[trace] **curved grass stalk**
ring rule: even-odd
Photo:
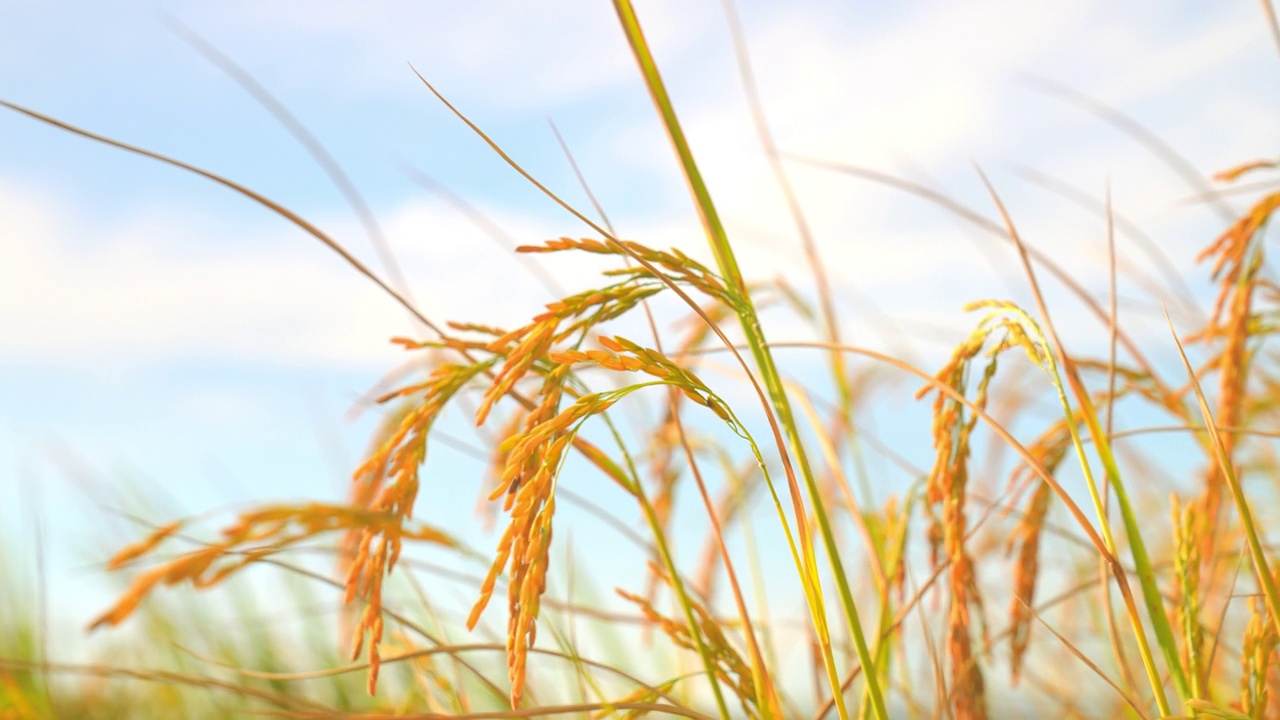
[[[1048,484],[1076,523],[1086,535],[1088,540],[1111,569],[1131,616],[1136,616],[1136,605],[1123,566],[1081,509],[1061,485],[1027,449],[1009,431],[971,400],[954,389],[925,372],[892,356],[865,348],[847,345],[834,346],[823,342],[787,342],[770,344],[775,348],[784,347],[829,349],[833,347],[893,366],[922,380],[935,390],[964,405],[1010,447],[1035,475]]]
[[[122,679],[192,687],[215,691],[222,691],[237,696],[257,698],[287,711],[295,707],[297,712],[306,712],[329,715],[334,709],[310,700],[236,683],[171,671],[128,668],[92,663],[55,662],[0,658],[0,670],[38,672],[48,674],[82,675],[104,679]]]
[[[748,443],[764,477],[781,524],[794,563],[801,576],[802,585],[813,620],[813,628],[819,639],[824,658],[824,666],[833,690],[833,698],[839,708],[845,708],[838,678],[833,675],[835,671],[834,656],[830,639],[830,632],[826,622],[825,602],[816,581],[816,569],[809,543],[801,536],[801,549],[797,549],[797,544],[773,479],[769,473],[762,453],[758,445],[732,411],[725,406],[733,422],[733,430]],[[802,554],[805,549],[809,550],[807,555]],[[811,577],[815,582],[808,582]]]
[[[762,617],[769,618],[769,604],[761,562],[761,554],[756,542],[756,537],[750,517],[750,513],[743,513],[740,521],[743,528],[743,537],[745,552],[751,572],[752,590],[756,599],[756,604]],[[759,644],[764,646],[760,648],[761,662],[767,667],[779,667],[778,654],[774,640],[774,629],[767,619],[760,631],[761,638]],[[775,689],[774,694],[780,707],[785,700],[785,696],[779,696]]]
[[[1115,494],[1149,618],[1180,699],[1190,699],[1190,686],[1180,660],[1175,637],[1167,615],[1139,523],[1117,465],[1109,440],[1099,421],[1099,413],[1081,379],[1074,363],[1067,354],[1053,324],[1029,258],[1026,246],[1018,233],[1006,208],[984,173],[978,168],[978,173],[997,207],[1010,238],[1016,245],[1049,341],[1062,361],[1064,370],[1111,487]],[[1170,710],[1141,620],[1131,608],[1130,617],[1139,650],[1161,713],[1167,715]],[[1094,479],[1075,424],[1068,424],[1109,551],[1114,555],[1116,546],[1110,532],[1105,505]],[[1074,417],[1052,356],[1047,347],[1045,357],[1053,371],[1051,376],[1067,417]]]
[[[906,522],[902,524],[897,538],[878,537],[872,531],[862,510],[855,499],[848,479],[840,468],[834,441],[822,426],[817,412],[804,389],[795,383],[784,381],[787,388],[791,390],[802,412],[806,417],[822,452],[843,494],[853,522],[862,535],[880,602],[880,613],[877,625],[881,632],[874,650],[875,672],[882,676],[887,672],[888,652],[891,643],[883,631],[892,618],[889,596],[892,574],[884,568],[884,563],[892,556],[899,564],[903,561],[901,555],[906,539]],[[864,685],[863,697],[860,703],[859,717],[866,717],[871,710],[870,685]],[[908,502],[903,517],[908,517],[914,504],[912,495]],[[891,541],[898,546],[892,552],[888,546]],[[831,355],[839,355],[839,350],[832,350]]]
[[[1019,599],[1038,622],[1042,625],[1062,643],[1070,652],[1074,656],[1111,687],[1142,720],[1149,720],[1147,715],[1143,710],[1141,704],[1116,682],[1106,675],[1099,666],[1047,622],[1043,618],[1043,617],[1023,601]]]
[[[205,38],[172,16],[164,15],[161,19],[173,32],[207,61],[237,84],[261,106],[304,148],[343,197],[358,219],[392,285],[407,298],[413,299],[408,282],[371,208],[347,173],[319,139],[270,91],[249,72]]]
[[[1229,222],[1234,219],[1235,213],[1219,192],[1190,160],[1165,140],[1137,120],[1096,98],[1065,84],[1035,74],[1021,74],[1018,78],[1024,86],[1056,99],[1094,116],[1135,141],[1163,164],[1186,185],[1204,199],[1223,220]]]
[[[676,404],[677,394],[672,390],[669,399],[672,416],[687,463],[704,503],[712,529],[712,535],[721,554],[732,594],[741,619],[752,665],[752,675],[757,693],[757,707],[761,708],[767,720],[780,711],[781,702],[756,635],[755,625],[746,606],[741,586],[725,543],[721,523],[712,504],[692,449],[689,444]],[[554,122],[549,120],[549,125],[575,176],[604,225],[612,235],[616,232],[604,209],[587,181],[567,143]],[[647,299],[640,303],[658,353],[665,353],[656,321]],[[632,259],[624,256],[629,268]],[[756,553],[748,551],[752,558]]]
[[[799,553],[774,483],[758,444],[728,405],[708,388],[699,384],[698,390],[706,393],[705,404],[729,426],[730,430],[747,442],[766,482],[784,531],[796,568],[802,572],[808,567]],[[757,648],[752,650],[753,676],[756,680],[757,706],[767,717],[771,717],[779,703],[773,689],[762,684],[768,677],[764,667],[755,665],[763,660]],[[654,531],[656,542],[663,542],[660,523],[638,480],[636,480],[637,496],[641,500]],[[815,617],[824,620],[823,599],[820,593],[812,593],[807,583],[804,587],[809,605],[816,608]],[[832,659],[829,633],[824,625],[819,625],[818,629],[827,639],[824,649]],[[628,453],[622,448],[626,462],[634,477],[638,477]],[[673,563],[669,563],[667,571],[673,575],[673,582],[678,581]],[[675,382],[662,381],[645,385],[666,384],[678,387]],[[621,393],[641,386],[632,386],[616,392]],[[754,643],[754,637],[749,637],[749,642]],[[835,667],[832,661],[827,667]],[[749,623],[748,632],[753,632]],[[834,697],[840,698],[838,691]]]
[[[794,224],[813,277],[819,309],[821,329],[827,341],[839,344],[841,339],[828,276],[821,262],[812,230],[788,175],[765,113],[754,72],[742,22],[734,0],[721,0],[725,13],[744,92],[759,139]],[[846,427],[851,427],[853,392],[847,369],[839,352],[833,350],[829,355],[829,362],[837,393],[839,412],[835,420]]]
[[[88,139],[173,166],[215,182],[261,205],[287,220],[313,237],[336,253],[353,268],[372,282],[416,319],[441,338],[450,337],[443,329],[431,320],[408,298],[396,290],[353,255],[337,241],[319,228],[296,213],[256,191],[216,173],[166,155],[100,135],[23,106],[0,99],[0,107],[5,107],[36,120]],[[574,447],[614,481],[624,482],[625,474],[610,458],[592,444],[582,439],[575,439]],[[533,407],[531,401],[513,390],[508,394],[527,408]],[[469,361],[475,362],[475,358],[463,348],[459,353]],[[541,189],[559,202],[560,200],[526,174]],[[676,292],[692,305],[692,301],[676,287]],[[504,158],[524,174],[522,169],[502,153]],[[459,113],[460,117],[479,133],[477,128]],[[487,135],[479,134],[488,142]],[[458,112],[446,102],[452,111]]]
[[[863,179],[910,194],[935,205],[994,236],[1008,240],[1008,235],[1005,228],[945,194],[918,183],[905,180],[890,174],[839,162],[799,156],[788,156],[790,160],[814,167]],[[1030,258],[1070,291],[1104,326],[1110,327],[1109,313],[1082,285],[1063,268],[1036,248],[1027,246],[1026,252]],[[1133,338],[1121,328],[1116,327],[1115,332],[1119,343],[1137,367],[1154,381],[1159,377]],[[1174,411],[1177,397],[1172,389],[1160,384],[1159,389],[1169,409]]]
[[[630,1],[615,0],[614,4],[654,103],[678,157],[717,264],[732,293],[737,295],[739,320],[777,415],[777,422],[785,432],[813,506],[812,511],[827,551],[831,569],[860,662],[866,667],[873,667],[873,662],[825,508],[808,462],[780,375],[771,355],[734,254],[707,187],[701,176]],[[818,615],[821,592],[814,551],[806,527],[805,514],[794,472],[783,442],[779,442],[779,449],[788,478],[805,562],[802,579],[823,644],[824,658],[832,691],[838,695],[840,686],[825,618]],[[886,720],[888,715],[876,673],[866,673],[866,682],[877,717]],[[848,709],[840,696],[837,706],[841,720],[848,718]]]
[[[1035,339],[1039,351],[1033,360],[1042,367],[1048,376],[1067,420],[1066,426],[1086,483],[1094,509],[1098,516],[1102,539],[1111,553],[1117,553],[1117,547],[1108,522],[1104,500],[1084,450],[1083,443],[1077,424],[1073,419],[1077,414],[1071,405],[1053,354],[1048,347],[1048,342],[1034,322],[1025,312],[1015,306],[1008,306],[1007,310],[1019,316],[1025,324],[1035,332]],[[1130,612],[1130,619],[1141,657],[1161,713],[1168,714],[1169,706],[1140,618],[1135,612]],[[1097,425],[1096,411],[1092,406],[1086,406],[1080,414],[1088,425]],[[1174,659],[1169,663],[1180,671],[1181,667],[1176,661],[1176,645],[1174,645]],[[1143,574],[1139,571],[1139,581],[1145,585]],[[1168,621],[1160,604],[1160,616]],[[1155,587],[1156,598],[1159,602],[1159,588]],[[1135,565],[1141,569],[1141,564],[1135,557]],[[1118,480],[1112,480],[1114,487]],[[1125,505],[1122,501],[1122,514]]]
[[[605,421],[622,454],[631,479],[632,489],[643,510],[645,517],[653,532],[655,547],[668,574],[671,586],[680,604],[714,696],[720,716],[726,720],[731,717],[723,695],[711,656],[711,652],[703,639],[690,597],[680,577],[662,529],[662,525],[652,504],[649,500],[638,472],[621,436],[611,422]],[[624,388],[619,394],[628,393],[642,387],[669,384],[664,382],[649,382]]]
[[[831,471],[835,482],[842,494],[852,521],[866,545],[873,581],[878,591],[882,590],[887,581],[880,556],[875,552],[877,548],[875,540],[861,507],[854,496],[852,487],[847,476],[840,467],[835,440],[822,424],[815,407],[804,388],[797,383],[784,379],[784,384],[791,393],[805,418],[816,441],[820,452]]]
[[[744,628],[750,658],[757,705],[766,720],[773,718],[780,710],[781,704],[756,637],[754,625],[746,606],[738,577],[724,539],[723,529],[688,441],[678,413],[672,412],[687,462],[712,526],[712,534],[721,555],[733,598]]]
[[[1266,605],[1276,632],[1280,634],[1280,589],[1272,572],[1249,505],[1238,477],[1227,454],[1200,384],[1197,379],[1181,344],[1178,340],[1171,321],[1166,314],[1174,340],[1196,396],[1209,438],[1221,469],[1228,484],[1241,519],[1258,581],[1262,589]]]
[[[602,236],[608,244],[649,271],[666,285],[703,320],[743,369],[761,401],[778,447],[783,450],[782,457],[791,486],[796,516],[801,528],[806,528],[803,507],[799,502],[799,492],[776,418],[770,408],[765,392],[736,348],[709,314],[682,289],[663,274],[650,262],[622,243],[611,233],[576,209],[538,180],[509,155],[477,125],[449,101],[415,69],[414,73],[429,91],[514,170],[554,202]],[[630,483],[623,471],[597,448],[580,438],[575,438],[574,446],[611,477],[625,485]],[[809,593],[806,585],[806,594],[812,607],[820,608],[815,615],[825,631],[825,613],[821,612],[822,598],[820,593]],[[826,651],[829,678],[838,679],[834,672],[834,658],[828,641]],[[816,578],[816,570],[809,561],[801,571],[802,582],[809,577]],[[807,530],[799,533],[802,545],[810,546],[809,534]],[[789,543],[793,542],[784,518]],[[810,550],[804,557],[813,557]],[[860,627],[855,623],[856,632],[860,632]],[[741,274],[735,276],[741,284]],[[763,464],[757,451],[757,459]],[[843,577],[842,568],[837,569]]]

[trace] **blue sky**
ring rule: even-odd
[[[258,104],[165,26],[164,16],[190,26],[255,76],[321,139],[367,196],[405,269],[413,295],[429,317],[515,325],[552,298],[513,254],[449,203],[413,184],[402,167],[416,166],[463,197],[520,243],[588,232],[504,166],[415,79],[410,63],[538,177],[582,208],[587,205],[546,122],[554,119],[622,235],[706,257],[695,216],[607,2],[119,2],[35,3],[0,0],[0,98],[224,174],[313,219],[375,268],[378,260],[349,208],[306,153]],[[19,555],[31,549],[33,506],[52,547],[48,571],[54,586],[84,589],[62,607],[75,621],[110,598],[86,563],[103,557],[88,495],[127,486],[180,498],[183,512],[266,498],[337,498],[372,425],[343,419],[353,401],[405,358],[385,340],[414,330],[402,311],[325,248],[270,213],[200,178],[66,134],[7,111],[0,113],[0,499]],[[973,163],[990,173],[1027,238],[1098,292],[1105,290],[1104,226],[1098,218],[1028,180],[1027,166],[1099,197],[1110,180],[1116,206],[1183,270],[1222,226],[1220,217],[1185,199],[1196,192],[1143,147],[1101,120],[1028,85],[1028,75],[1074,87],[1134,117],[1178,150],[1203,174],[1274,153],[1280,63],[1256,2],[741,2],[768,117],[785,152],[877,169],[930,184],[989,212]],[[870,296],[905,332],[916,358],[934,364],[968,326],[959,306],[980,297],[1028,298],[1009,249],[914,199],[850,178],[794,164],[790,167],[855,339],[868,346],[902,348],[857,298]],[[718,1],[636,3],[748,275],[806,283],[807,269],[753,133]],[[459,476],[426,517],[467,530],[481,466],[441,450],[440,468]],[[558,257],[543,264],[570,292],[580,289],[599,263]],[[1103,335],[1070,303],[1058,319],[1084,344]],[[1122,237],[1122,252],[1139,271],[1152,265],[1137,245]],[[1134,317],[1151,342],[1167,342],[1160,325]],[[770,330],[778,340],[806,336],[781,322]],[[922,327],[942,328],[933,338],[912,336]],[[1150,297],[1140,285],[1125,284],[1128,295]]]

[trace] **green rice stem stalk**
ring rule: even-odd
[[[640,503],[654,536],[654,543],[689,627],[689,631],[700,657],[721,717],[725,720],[731,718],[716,672],[711,653],[702,636],[697,617],[693,610],[692,602],[677,569],[657,514],[644,489],[644,485],[621,435],[612,422],[605,418],[605,423],[622,453],[631,481],[631,489]],[[622,395],[647,386],[670,384],[663,382],[649,382],[630,386],[619,391]]]
[[[1190,698],[1190,688],[1180,661],[1176,640],[1169,620],[1137,517],[1130,501],[1107,436],[1100,423],[1098,411],[1055,330],[1028,255],[1027,249],[1016,229],[1006,208],[986,176],[978,169],[979,174],[1001,215],[1010,238],[1014,241],[1032,289],[1038,311],[1044,321],[1045,331],[1063,365],[1065,373],[1111,487],[1116,496],[1147,612],[1180,699]],[[1068,419],[1072,437],[1099,520],[1108,551],[1114,555],[1116,547],[1109,528],[1105,506],[1092,475],[1078,432],[1070,421],[1073,416],[1056,365],[1052,365],[1052,377]],[[1160,712],[1166,716],[1171,711],[1140,619],[1131,613],[1131,624]],[[1123,583],[1122,571],[1117,571],[1117,583]],[[1053,364],[1053,353],[1045,353],[1049,362]]]
[[[812,503],[814,516],[819,527],[860,662],[866,668],[874,668],[874,662],[864,635],[850,586],[837,550],[830,521],[820,500],[820,493],[804,452],[795,420],[777,368],[773,360],[732,249],[709,192],[701,176],[630,1],[615,0],[615,7],[656,108],[660,114],[692,194],[720,272],[739,301],[737,309],[743,330],[782,427],[794,453]],[[797,511],[796,520],[801,529],[800,538],[805,548],[809,592],[816,598],[821,592],[808,532],[804,532],[804,513],[785,448],[779,443]],[[868,672],[865,679],[877,717],[886,720],[888,716],[882,692],[875,672]],[[840,682],[826,637],[824,651],[828,676],[833,692],[840,696]],[[849,718],[842,696],[838,697],[837,708],[842,720]]]
[[[1255,524],[1250,506],[1244,494],[1242,486],[1223,445],[1203,390],[1177,337],[1170,319],[1166,310],[1166,317],[1198,402],[1209,438],[1234,500],[1243,526],[1257,578],[1262,590],[1266,606],[1276,632],[1280,635],[1280,589],[1272,572]]]

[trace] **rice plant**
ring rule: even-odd
[[[1113,253],[1111,295],[1093,296],[1019,233],[1016,215],[979,168],[973,178],[988,190],[990,205],[976,208],[900,179],[828,161],[803,161],[894,186],[1006,240],[1034,302],[1025,307],[976,288],[972,329],[935,368],[842,340],[830,282],[755,95],[756,126],[795,220],[798,241],[812,268],[811,288],[745,278],[636,10],[629,0],[613,0],[619,21],[696,209],[713,263],[618,234],[600,214],[577,208],[549,189],[419,73],[420,84],[518,174],[591,230],[591,235],[525,239],[516,252],[553,262],[566,255],[593,255],[608,268],[513,327],[494,327],[464,316],[438,323],[319,227],[240,182],[3,100],[0,105],[48,125],[206,178],[283,217],[336,253],[422,322],[422,335],[392,340],[416,358],[415,373],[378,397],[386,417],[353,475],[349,500],[269,505],[237,512],[212,540],[181,518],[158,526],[116,553],[108,565],[130,584],[88,627],[115,633],[155,625],[135,638],[152,668],[45,662],[29,637],[33,620],[11,612],[0,669],[0,712],[5,717],[227,716],[259,712],[290,717],[598,717],[783,718],[1010,717],[1264,718],[1280,716],[1280,592],[1274,568],[1276,534],[1256,519],[1274,504],[1274,431],[1280,387],[1274,348],[1277,291],[1267,262],[1264,232],[1280,203],[1275,160],[1251,161],[1213,177],[1223,187],[1246,177],[1270,180],[1246,212],[1209,241],[1188,279],[1213,283],[1217,301],[1201,327],[1174,326],[1157,342],[1145,343],[1118,320]],[[200,619],[175,617],[171,601],[254,593],[235,580],[252,568],[266,568],[298,585],[297,602],[323,602],[319,589],[341,590],[336,622],[316,621],[307,639],[267,638],[252,653],[221,646],[200,629]],[[491,548],[471,548],[434,523],[426,507],[442,485],[421,473],[446,411],[463,412],[488,436],[486,476],[472,479],[498,529]],[[600,516],[644,556],[625,587],[569,591],[573,555],[609,553],[612,540],[566,551],[566,504]],[[903,457],[867,427],[870,394],[906,380],[931,410],[930,457]],[[1061,281],[1094,318],[1103,358],[1069,347],[1039,286],[1042,275]],[[1169,486],[1123,449],[1127,438],[1156,431],[1201,462]],[[444,571],[422,559],[425,548],[469,564],[470,611],[460,617],[434,600],[431,583]],[[866,452],[897,462],[912,481],[907,490],[873,502],[850,481]],[[772,343],[760,315],[766,306],[812,328],[811,343]],[[626,498],[628,511],[606,510],[561,485],[571,475]],[[824,377],[796,376],[780,358],[803,351],[822,357]],[[163,656],[164,637],[211,652]],[[637,647],[661,651],[660,667],[637,661]],[[751,88],[745,44],[738,65]],[[323,552],[319,571],[299,558]],[[1120,412],[1138,419],[1118,432]],[[655,412],[636,412],[641,397]]]

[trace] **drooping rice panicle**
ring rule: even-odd
[[[725,684],[732,687],[746,718],[761,718],[761,711],[753,704],[756,696],[751,669],[740,653],[728,640],[723,631],[724,622],[716,618],[700,603],[694,601],[693,605],[699,625],[699,631],[706,639],[705,643],[712,649],[716,670]],[[661,615],[645,598],[617,589],[617,595],[633,603],[679,647],[692,650],[696,648],[688,622]],[[665,574],[658,568],[651,568],[652,572],[665,579]]]
[[[1013,631],[1010,635],[1010,669],[1012,683],[1016,685],[1019,679],[1023,660],[1029,644],[1030,634],[1034,618],[1027,609],[1032,606],[1040,570],[1039,555],[1040,543],[1044,522],[1052,495],[1051,488],[1041,481],[1033,493],[1022,518],[1008,541],[1008,548],[1018,547],[1017,557],[1014,563],[1013,588],[1013,598],[1010,605],[1010,618]]]
[[[308,503],[300,505],[277,505],[267,506],[241,514],[236,523],[224,529],[220,540],[150,569],[138,576],[112,607],[90,623],[90,629],[119,624],[135,611],[142,600],[159,585],[175,585],[186,582],[197,588],[211,587],[249,565],[324,534],[370,528],[374,534],[390,533],[398,538],[456,547],[456,542],[447,534],[430,526],[413,523],[402,525],[401,519],[393,513],[324,503]],[[109,566],[116,567],[141,559],[155,550],[178,530],[177,523],[161,527],[142,542],[125,548],[109,561]]]
[[[473,627],[489,598],[498,575],[506,568],[509,561],[524,573],[518,580],[513,570],[510,585],[511,606],[520,613],[524,579],[529,569],[544,569],[545,558],[538,557],[549,547],[549,534],[546,543],[531,536],[535,533],[549,533],[554,506],[546,507],[552,497],[553,481],[572,436],[573,427],[585,418],[604,411],[616,401],[617,396],[584,395],[568,408],[537,423],[527,430],[504,441],[503,447],[507,461],[489,499],[505,498],[504,503],[511,516],[511,521],[499,544],[497,557],[481,588],[481,596],[473,609],[467,625]],[[527,616],[522,622],[527,626],[529,620]]]
[[[1209,323],[1190,340],[1221,341],[1222,346],[1217,358],[1219,392],[1214,417],[1219,426],[1239,427],[1243,419],[1251,356],[1248,345],[1252,336],[1256,296],[1265,255],[1260,232],[1273,212],[1280,207],[1280,191],[1266,195],[1202,252],[1198,260],[1213,259],[1212,276],[1220,285]],[[1202,539],[1203,551],[1210,551],[1213,545],[1212,533],[1217,533],[1225,481],[1217,462],[1211,462],[1206,480],[1204,511],[1212,520],[1201,527],[1208,534]],[[1234,462],[1237,439],[1233,432],[1222,436],[1222,446],[1228,462]],[[1235,173],[1227,172],[1223,177],[1237,177],[1245,171],[1238,169]]]
[[[617,371],[645,373],[681,391],[687,397],[730,423],[730,416],[723,404],[698,378],[662,354],[621,337],[599,337],[599,342],[606,350],[569,350],[545,352],[546,359],[558,366],[547,373],[548,385],[544,385],[544,403],[531,413],[521,433],[505,439],[499,448],[505,457],[505,466],[489,499],[505,497],[511,520],[498,546],[497,556],[481,587],[481,593],[466,623],[472,629],[487,605],[499,574],[505,570],[508,575],[508,650],[512,705],[517,707],[525,681],[527,652],[536,639],[536,625],[540,596],[544,593],[554,510],[554,483],[567,448],[580,423],[590,417],[604,412],[623,395],[643,385],[634,385],[610,393],[582,395],[566,410],[554,412],[560,394],[548,386],[558,384],[573,364],[586,363]]]
[[[578,239],[565,237],[547,241],[541,246],[519,246],[516,251],[528,253],[545,253],[569,250],[579,250],[595,254],[640,258],[662,270],[665,276],[673,282],[685,284],[699,290],[707,296],[721,300],[732,306],[732,296],[727,290],[722,280],[709,269],[676,248],[666,251],[656,250],[634,241],[619,240],[611,244],[588,238]],[[643,265],[610,271],[608,275],[656,278],[653,272]],[[623,252],[623,247],[631,253]]]
[[[933,442],[936,454],[933,467],[929,474],[926,495],[927,503],[942,510],[935,524],[942,537],[942,547],[949,563],[950,592],[947,628],[947,652],[951,670],[951,710],[959,720],[983,720],[987,717],[983,675],[972,650],[970,605],[979,602],[971,557],[965,546],[967,519],[965,511],[971,435],[978,418],[967,413],[964,405],[938,392],[933,405]],[[971,362],[982,352],[989,332],[983,327],[955,349],[950,360],[937,374],[938,380],[962,394],[967,392]],[[981,373],[974,404],[985,408],[987,388],[997,368],[993,352]]]
[[[367,638],[370,668],[368,689],[371,695],[375,690],[379,667],[378,644],[382,637],[383,623],[381,612],[383,579],[393,570],[402,550],[403,529],[412,516],[420,484],[418,471],[426,458],[428,434],[447,403],[490,367],[488,361],[465,365],[449,363],[438,364],[425,382],[387,394],[383,400],[410,395],[421,395],[402,418],[399,425],[352,475],[356,483],[368,483],[376,489],[368,506],[371,511],[387,514],[393,520],[383,527],[358,528],[358,537],[348,540],[357,549],[348,567],[344,604],[348,604],[358,598],[365,602],[365,607],[353,630],[352,655],[358,655]]]

